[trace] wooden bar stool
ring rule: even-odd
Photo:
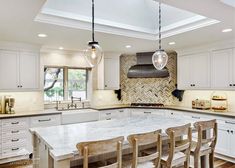
[[[202,121],[194,123],[194,126],[198,133],[197,142],[193,141],[192,144],[191,153],[194,159],[194,168],[199,168],[200,159],[202,156],[206,156],[209,155],[209,166],[210,168],[214,168],[214,153],[217,140],[217,125],[216,120],[211,120],[209,121]]]
[[[123,163],[123,168],[130,168],[128,167],[135,168],[159,168],[160,165],[161,153],[162,142],[160,132],[161,134],[161,130],[157,130],[157,131],[146,133],[129,135],[128,138],[128,140],[131,146],[132,146],[133,152],[132,160]],[[140,152],[140,147],[144,147],[142,146],[150,146],[154,148],[155,149],[153,153],[146,155],[142,156]]]
[[[83,168],[92,168],[92,167],[96,168],[100,166],[95,166],[89,165],[88,167],[89,160],[88,162],[88,157],[111,153],[113,152],[117,152],[117,158],[116,162],[109,165],[106,165],[99,168],[121,168],[122,166],[122,145],[124,138],[125,137],[117,137],[117,138],[99,141],[83,142],[77,144],[76,146],[79,151],[79,153],[82,157],[83,155]]]
[[[184,165],[184,168],[189,168],[190,151],[192,138],[192,133],[191,124],[186,124],[188,125],[185,125],[177,127],[172,127],[167,129],[166,132],[169,137],[169,150],[168,154],[164,155],[161,159],[161,166],[165,168],[170,168],[175,167],[181,164],[182,165]],[[178,138],[180,138],[182,139],[181,144],[176,144]]]

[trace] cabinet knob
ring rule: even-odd
[[[104,86],[107,87],[107,85]]]
[[[232,85],[235,86],[235,84]]]
[[[232,135],[234,132],[232,129],[231,131]]]
[[[234,86],[231,84],[229,84],[229,86]]]
[[[230,130],[227,130],[228,133],[230,133]]]

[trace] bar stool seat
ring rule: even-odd
[[[182,152],[177,152],[176,154],[175,152],[172,162],[173,165],[177,165],[178,164],[174,162],[180,162],[181,163],[185,161],[186,159],[186,155]],[[170,155],[163,155],[161,159],[162,159],[162,162],[167,162],[167,160],[169,156]]]
[[[203,144],[200,149],[200,152],[204,154],[202,155],[206,154],[209,154],[211,151],[211,147],[207,144]],[[197,142],[196,141],[192,141],[191,152],[192,155],[195,151],[197,146]]]
[[[147,161],[149,162],[139,163],[137,166],[137,168],[156,168],[155,163],[154,165],[154,161]],[[123,168],[132,168],[132,160],[126,160],[128,161],[123,160]]]

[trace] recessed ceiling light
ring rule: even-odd
[[[223,33],[230,32],[233,30],[230,28],[226,28],[228,29],[223,29],[222,31]]]
[[[45,34],[40,33],[39,35],[38,33],[38,37],[42,37],[43,38],[48,36]]]
[[[129,45],[124,46],[127,48],[131,48],[133,46]]]
[[[177,43],[173,42],[170,42],[167,44],[171,45],[175,45]]]
[[[63,47],[59,47],[59,50],[63,50],[64,48]]]

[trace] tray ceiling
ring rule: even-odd
[[[118,0],[120,1],[112,0],[100,0],[95,2],[95,15],[96,31],[106,33],[151,40],[156,40],[156,36],[158,33],[157,29],[158,25],[158,3],[152,0]],[[35,21],[69,27],[88,30],[90,29],[91,15],[91,1],[85,0],[48,0],[43,7],[35,19]],[[163,4],[162,7],[162,24],[163,38],[193,30],[210,25],[220,22],[200,15]]]

